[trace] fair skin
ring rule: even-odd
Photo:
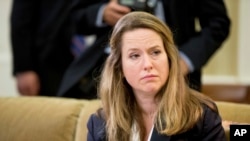
[[[34,96],[38,95],[40,88],[40,83],[38,75],[33,71],[26,71],[24,72],[18,73],[16,76],[16,80],[18,92],[22,95],[25,96]]]
[[[169,68],[167,55],[164,49],[163,42],[161,38],[157,33],[152,30],[144,28],[141,28],[125,32],[122,38],[122,67],[124,75],[127,81],[131,86],[135,95],[137,102],[141,109],[144,123],[146,129],[147,135],[143,140],[147,140],[148,136],[153,125],[153,122],[156,111],[157,103],[156,95],[158,92],[166,82],[169,74]]]
[[[131,10],[129,7],[123,6],[118,4],[117,0],[112,0],[105,6],[103,15],[103,19],[105,23],[111,26],[114,26],[119,19],[126,14],[132,11]]]

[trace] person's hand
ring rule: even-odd
[[[223,120],[222,123],[222,127],[223,125],[224,129],[229,129],[231,124],[236,125],[250,125],[250,123],[238,122],[233,121]]]
[[[180,59],[180,64],[181,70],[184,76],[185,76],[189,73],[189,69],[188,66],[185,61],[181,58]]]
[[[38,75],[34,72],[32,71],[28,71],[26,72],[18,73],[16,76],[17,83],[17,87],[18,91],[21,95],[28,96],[33,96],[38,95],[38,93],[40,89],[40,84]]]
[[[112,0],[105,6],[104,10],[103,19],[105,23],[111,26],[114,26],[119,19],[126,14],[132,11],[131,10],[129,7],[128,7],[121,5],[120,6],[117,2],[117,0]]]

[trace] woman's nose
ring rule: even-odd
[[[153,68],[152,64],[152,60],[151,60],[150,56],[145,55],[144,57],[144,61],[143,62],[144,66],[143,66],[145,71],[148,71],[152,69]]]

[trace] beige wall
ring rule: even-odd
[[[250,65],[249,44],[244,43],[248,40],[250,33],[249,29],[250,29],[246,23],[249,23],[250,17],[250,13],[249,9],[250,1],[248,0],[225,0],[228,9],[228,13],[231,19],[232,24],[231,25],[231,31],[229,36],[222,46],[211,59],[205,67],[203,71],[204,72],[203,81],[205,83],[229,83],[246,84],[250,84],[250,75],[246,72],[250,72],[249,67]]]
[[[238,9],[239,1],[231,0],[226,0],[227,10],[228,8],[228,13],[232,23],[231,24],[231,29],[230,34],[228,38],[224,43],[222,46],[216,53],[209,62],[205,68],[204,71],[205,74],[212,75],[216,74],[219,75],[236,75],[237,67],[237,60],[236,62],[237,56],[237,41],[238,43],[237,34],[238,21],[238,17],[237,15],[239,14]],[[231,59],[234,58],[236,59]],[[232,69],[227,69],[230,68]]]
[[[0,96],[16,96],[18,95],[15,87],[15,83],[14,79],[11,74],[11,60],[9,36],[9,18],[10,8],[12,0],[0,0]]]

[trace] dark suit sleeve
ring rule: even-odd
[[[13,2],[10,20],[11,38],[12,49],[13,55],[13,64],[14,64],[13,68],[13,72],[14,74],[21,71],[32,70],[33,70],[32,60],[32,48],[34,48],[34,37],[35,29],[34,31],[36,24],[35,9],[37,9],[36,4],[37,6],[36,1],[30,0],[14,0]]]
[[[109,29],[111,27],[97,27],[96,24],[97,16],[100,8],[108,2],[107,0],[92,0],[90,1],[79,1],[79,3],[74,6],[73,11],[72,17],[74,22],[76,26],[76,32],[78,32],[78,34],[83,34],[87,35],[94,34],[102,34],[106,32],[107,28]],[[105,31],[105,32],[103,31],[104,29]]]
[[[193,13],[197,16],[200,24],[201,30],[201,31],[191,38],[184,44],[180,45],[180,50],[185,54],[186,54],[193,64],[194,65],[194,69],[199,69],[206,64],[209,59],[222,44],[229,34],[230,22],[230,20],[227,14],[227,11],[224,3],[223,0],[194,0],[195,5]]]
[[[220,115],[216,112],[211,110],[211,109],[206,106],[205,105],[204,117],[202,129],[202,141],[226,141],[226,138],[224,129],[223,129]]]
[[[88,132],[87,137],[87,141],[105,141],[105,122],[101,117],[96,114],[92,114],[89,119],[87,124]]]

